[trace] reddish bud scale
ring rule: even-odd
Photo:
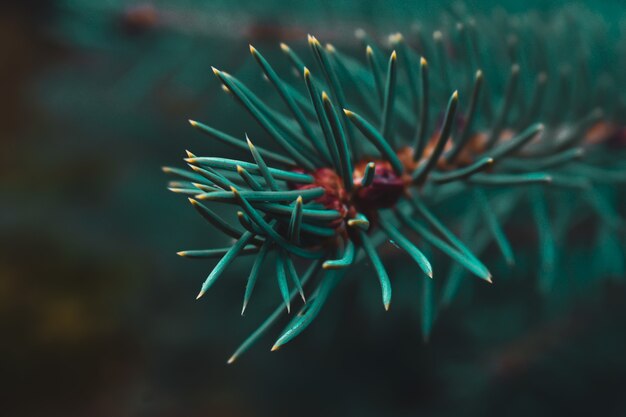
[[[618,148],[622,148],[626,147],[626,127],[617,125],[613,123],[604,121],[598,122],[587,131],[584,138],[584,143],[590,145],[605,144],[610,147]]]
[[[379,209],[393,207],[404,193],[407,185],[405,179],[396,175],[390,163],[386,161],[372,161],[376,164],[372,183],[366,187],[361,186],[361,181],[363,177],[366,167],[370,160],[364,160],[356,164],[353,178],[355,186],[355,190],[352,197],[353,204],[359,212],[369,214]]]
[[[290,184],[291,189],[301,190],[320,187],[326,191],[323,196],[315,200],[329,210],[335,210],[341,213],[341,218],[332,223],[333,227],[338,228],[342,227],[348,219],[354,218],[357,213],[363,213],[372,220],[376,219],[376,210],[394,207],[410,185],[411,177],[407,174],[400,176],[396,175],[389,161],[365,158],[355,165],[352,178],[354,187],[350,193],[345,189],[342,178],[331,168],[320,168],[309,174],[313,176],[315,180],[312,184]],[[412,160],[412,149],[403,147],[398,154],[408,174],[418,165]],[[367,164],[373,161],[376,165],[372,183],[364,188],[361,184]],[[295,172],[305,172],[298,168]]]
[[[160,22],[160,15],[158,10],[152,5],[148,3],[131,6],[124,10],[121,17],[121,23],[126,31],[131,34],[137,34],[145,32],[156,27]]]
[[[334,228],[342,225],[345,219],[353,218],[356,214],[354,207],[351,203],[351,197],[344,188],[342,180],[336,172],[330,168],[320,168],[309,174],[313,176],[315,180],[312,184],[290,184],[290,189],[301,190],[320,187],[326,191],[323,196],[315,200],[329,210],[337,210],[342,216],[331,224]],[[306,172],[303,170],[293,170],[296,172]]]

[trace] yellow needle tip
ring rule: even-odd
[[[395,44],[399,43],[403,41],[403,36],[400,32],[393,34],[389,35],[389,41],[391,44]]]

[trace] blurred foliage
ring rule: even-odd
[[[616,250],[602,230],[592,230],[597,239],[585,247],[570,249],[582,261],[560,268],[562,275],[581,277],[601,264],[618,279],[590,286],[597,279],[566,281],[546,299],[535,291],[532,252],[517,262],[522,265],[496,286],[461,291],[466,300],[443,312],[428,344],[422,342],[413,306],[422,289],[398,267],[397,306],[388,314],[359,306],[378,294],[374,279],[363,289],[348,285],[331,301],[316,325],[279,355],[259,348],[233,367],[225,366],[227,354],[274,305],[275,287],[260,285],[251,316],[239,317],[239,305],[247,264],[213,289],[209,302],[194,303],[198,278],[211,266],[176,258],[176,249],[218,243],[199,217],[165,189],[159,166],[171,162],[190,142],[195,148],[228,156],[230,151],[204,141],[187,126],[186,118],[213,119],[219,129],[233,123],[234,105],[224,98],[208,67],[214,64],[244,74],[251,69],[247,40],[276,49],[277,42],[315,32],[338,45],[351,45],[356,27],[374,28],[382,34],[441,12],[441,2],[333,1],[300,3],[236,1],[178,1],[146,3],[77,1],[28,1],[0,6],[0,91],[4,92],[0,114],[1,166],[0,330],[4,336],[0,345],[3,413],[10,416],[189,415],[236,416],[295,415],[495,415],[625,415],[626,364],[626,293],[623,266],[602,261],[619,257],[604,254]],[[486,12],[497,6],[513,11],[553,10],[567,1],[493,2],[466,1],[469,9]],[[605,18],[609,39],[626,27],[622,1],[587,4]],[[151,25],[151,17],[129,25],[129,14],[141,7],[158,11],[161,24]]]

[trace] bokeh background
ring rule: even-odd
[[[259,73],[247,49],[250,41],[271,56],[278,55],[278,41],[300,42],[309,31],[339,46],[355,46],[354,29],[361,26],[377,34],[406,29],[417,20],[433,19],[448,7],[439,1],[231,1],[13,0],[0,5],[0,382],[0,414],[8,416],[415,416],[485,416],[626,415],[626,289],[620,268],[609,271],[617,278],[588,285],[573,282],[564,295],[540,296],[524,268],[489,288],[479,287],[439,316],[429,343],[423,342],[413,301],[421,289],[411,278],[398,283],[394,308],[388,313],[368,308],[370,295],[353,281],[343,287],[308,331],[279,353],[270,353],[271,335],[232,366],[226,366],[227,357],[274,305],[278,297],[272,285],[261,286],[247,316],[238,315],[246,276],[235,267],[200,303],[193,300],[211,263],[176,257],[176,250],[215,245],[219,238],[180,197],[167,192],[160,166],[179,163],[186,148],[206,153],[233,154],[188,128],[187,118],[205,121],[221,129],[243,122],[241,113],[222,93],[210,70],[211,64],[250,80]],[[569,1],[466,1],[469,10],[482,13],[523,12],[534,9],[554,14]],[[582,4],[605,19],[610,35],[623,23],[626,9],[622,0]],[[364,287],[377,290],[374,278]]]

